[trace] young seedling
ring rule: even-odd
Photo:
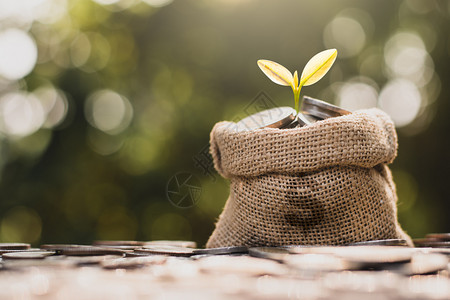
[[[295,106],[295,110],[299,113],[299,98],[302,87],[312,85],[318,81],[326,74],[333,64],[337,56],[337,49],[330,49],[321,52],[312,57],[306,65],[299,80],[297,70],[293,74],[283,66],[275,62],[268,60],[258,60],[258,65],[263,72],[274,82],[280,85],[287,86],[291,86],[294,94]]]

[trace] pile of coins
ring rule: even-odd
[[[449,264],[450,248],[431,245],[424,247],[407,247],[405,240],[391,239],[363,242],[342,246],[306,246],[258,247],[248,248],[243,246],[201,249],[193,241],[97,241],[90,245],[45,244],[38,248],[32,248],[27,244],[0,244],[1,260],[0,285],[0,299],[96,299],[100,298],[113,299],[292,299],[450,299],[450,268]],[[450,234],[438,235],[429,235],[426,239],[442,238]]]
[[[241,120],[237,124],[237,131],[248,131],[263,128],[278,128],[283,129],[307,126],[317,121],[333,117],[343,116],[351,113],[351,112],[323,101],[306,96],[303,97],[302,105],[298,114],[292,107],[282,107],[274,108],[262,111],[249,116]]]

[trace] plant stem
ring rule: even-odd
[[[299,113],[299,99],[300,93],[302,86],[298,86],[294,91],[295,108],[296,112]]]

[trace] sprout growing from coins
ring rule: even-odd
[[[258,60],[258,65],[267,77],[277,84],[285,86],[291,86],[294,94],[295,106],[295,110],[299,113],[299,98],[302,87],[312,85],[318,81],[326,74],[333,64],[337,56],[337,49],[328,49],[317,54],[310,59],[303,70],[299,81],[297,70],[293,74],[285,67],[275,62],[268,60]]]

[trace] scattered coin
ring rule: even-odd
[[[273,275],[287,275],[289,270],[283,265],[277,262],[259,258],[247,256],[235,256],[221,255],[219,256],[210,256],[197,260],[201,270],[208,273],[219,273],[217,274],[232,273],[250,276]]]
[[[5,253],[23,252],[36,251],[41,251],[41,249],[39,248],[29,248],[27,249],[18,249],[20,250],[12,249],[0,249],[0,255],[4,254]]]
[[[144,245],[145,246],[151,245],[166,246],[170,246],[188,248],[195,248],[197,247],[197,243],[193,241],[170,240],[169,240],[156,240],[154,241],[145,242]]]
[[[362,266],[362,268],[368,268],[383,269],[386,265],[393,264],[401,264],[406,263],[411,261],[412,253],[412,249],[406,247],[388,246],[347,246],[349,247],[344,247],[336,253],[337,256],[342,258],[350,262],[356,263]]]
[[[426,237],[428,239],[434,239],[442,241],[450,241],[450,233],[429,233],[431,234],[427,234]]]
[[[253,248],[249,248],[248,251],[250,256],[262,258],[269,259],[282,262],[290,252],[286,249],[285,248],[271,247],[255,247]]]
[[[142,248],[134,250],[134,253],[139,254],[163,255],[186,257],[188,257],[194,255],[194,249],[190,248],[181,247],[169,246],[147,245]]]
[[[123,250],[105,247],[92,246],[88,245],[83,245],[61,244],[46,244],[41,246],[42,249],[52,250],[56,252],[56,253],[60,255],[73,256],[84,256],[105,255],[122,255],[128,251]]]
[[[238,254],[247,254],[248,252],[248,248],[244,246],[233,246],[229,247],[211,248],[202,249],[198,249],[194,250],[194,254],[198,255],[199,254],[217,255]]]
[[[72,262],[77,265],[81,266],[86,265],[94,265],[99,264],[105,261],[113,260],[122,258],[124,256],[120,254],[116,255],[107,254],[109,255],[102,255],[86,256],[80,255],[72,256],[68,256],[67,255],[66,260]]]
[[[127,258],[120,258],[109,260],[105,260],[100,263],[103,268],[108,269],[131,269],[143,267],[149,265],[161,264],[166,261],[166,257],[161,255],[154,255],[150,256],[141,257]]]
[[[144,246],[145,244],[145,242],[137,241],[130,241],[110,240],[96,240],[98,241],[94,241],[93,244],[95,246],[108,246],[131,247],[137,247]]]
[[[30,248],[30,244],[24,243],[0,243],[0,249],[3,250],[21,250],[28,249]]]
[[[304,96],[303,98],[301,110],[304,114],[311,115],[317,118],[321,119],[325,119],[333,117],[337,117],[345,115],[352,113],[339,107],[328,103],[308,96]]]
[[[298,255],[289,255],[284,258],[283,262],[290,266],[300,270],[307,271],[322,271],[326,272],[333,271],[341,271],[353,269],[357,269],[356,265],[336,256],[328,254],[302,254]]]
[[[89,247],[93,247],[89,245],[65,244],[44,244],[40,246],[41,249],[56,250],[70,248],[78,248]]]
[[[293,122],[297,114],[294,108],[288,107],[278,107],[259,112],[251,115],[243,119],[236,123],[236,127],[237,131],[249,131],[261,128],[269,127],[272,128],[281,128]]]
[[[384,239],[382,240],[376,240],[357,242],[349,244],[347,245],[349,246],[397,246],[408,246],[407,240],[403,239]]]
[[[399,271],[401,273],[409,276],[418,275],[434,274],[442,270],[446,270],[449,262],[448,258],[442,254],[427,254],[419,253],[413,255],[410,263],[404,265]]]
[[[439,248],[433,247],[435,248],[429,247],[419,247],[421,248],[416,248],[418,253],[422,253],[426,254],[431,253],[446,254],[444,255],[450,256],[450,248]]]
[[[416,247],[427,247],[446,248],[450,248],[450,241],[442,241],[431,238],[428,238],[424,239],[414,239],[413,242]]]
[[[1,256],[4,260],[11,259],[43,259],[47,257],[55,254],[55,252],[53,251],[27,251],[25,252],[19,252],[5,253]]]

